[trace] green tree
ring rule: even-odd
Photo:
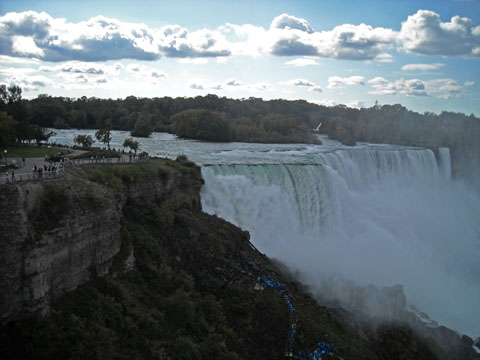
[[[0,97],[2,105],[2,109],[5,108],[8,114],[8,115],[12,116],[15,121],[15,126],[17,141],[20,142],[25,140],[29,141],[33,139],[29,126],[30,125],[26,115],[25,103],[22,99],[22,89],[16,85],[12,85],[7,88],[1,86],[0,93]]]
[[[73,138],[74,142],[84,147],[89,147],[93,144],[93,140],[94,141],[90,135],[80,134],[79,134]]]
[[[15,141],[16,137],[16,121],[10,116],[5,112],[3,110],[0,114],[0,146],[4,147],[9,145]]]
[[[101,129],[98,130],[95,134],[96,139],[101,142],[108,146],[106,147],[110,150],[110,142],[112,138],[111,135],[112,124],[110,119],[108,119],[105,123],[105,127]]]
[[[197,110],[189,110],[176,114],[172,118],[172,127],[173,133],[180,137],[197,139],[207,141],[214,141],[218,142],[227,141],[232,141],[232,131],[230,123],[225,119],[224,114],[215,111],[201,109]]]
[[[37,125],[30,125],[29,130],[29,135],[31,139],[36,141],[37,145],[40,146],[41,142],[44,141],[48,141],[50,137],[56,135],[55,131],[50,131]]]
[[[135,123],[135,127],[134,128],[131,132],[131,136],[138,137],[149,137],[153,129],[151,121],[146,115],[142,114],[141,114]]]
[[[5,111],[6,109],[6,105],[8,102],[8,94],[7,90],[6,85],[2,84],[1,86],[0,84],[0,111]]]
[[[131,138],[126,138],[123,143],[123,148],[128,147],[136,153],[139,147],[139,142]]]

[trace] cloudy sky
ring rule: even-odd
[[[142,97],[216,95],[236,98],[249,97],[301,99],[325,105],[371,106],[377,101],[381,104],[400,103],[413,110],[438,112],[445,110],[480,115],[480,0],[401,0],[352,0],[324,1],[280,0],[134,1],[0,0],[0,83],[20,85],[24,91],[24,97],[31,98],[43,93],[72,97],[89,96],[116,98],[132,95]]]

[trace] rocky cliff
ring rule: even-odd
[[[121,246],[120,234],[122,211],[127,202],[144,198],[160,202],[170,203],[175,207],[187,206],[200,211],[199,191],[202,183],[198,175],[196,184],[192,187],[191,179],[174,170],[157,177],[150,173],[140,174],[133,170],[124,173],[118,172],[123,181],[116,184],[117,188],[105,185],[109,178],[98,178],[107,175],[93,167],[85,171],[78,168],[69,170],[64,178],[33,182],[13,183],[1,186],[0,198],[4,211],[0,224],[0,237],[1,241],[0,254],[0,318],[2,322],[17,318],[22,312],[34,312],[47,313],[51,302],[63,294],[94,278],[103,276],[109,273],[114,257],[119,253]],[[185,187],[183,192],[173,191],[176,187]]]

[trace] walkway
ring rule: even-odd
[[[23,166],[21,158],[15,158],[15,159],[19,165],[19,169],[13,169],[16,175],[19,174],[24,174],[31,173],[34,165],[37,165],[37,167],[42,167],[45,165],[49,166],[49,161],[42,157],[34,157],[30,158],[25,158],[25,166]],[[82,154],[87,151],[81,150],[71,150],[66,156],[74,157]],[[9,169],[10,174],[12,169]]]
[[[126,154],[120,154],[120,157],[116,158],[102,158],[98,157],[94,158],[84,158],[76,159],[72,157],[85,153],[85,151],[79,150],[74,150],[67,156],[70,156],[69,160],[55,163],[50,162],[44,158],[25,158],[25,167],[20,160],[18,164],[22,166],[17,169],[9,169],[7,172],[0,175],[0,184],[3,184],[22,181],[41,180],[55,178],[63,176],[65,167],[77,165],[98,164],[124,164],[134,162],[144,162],[149,160],[148,156],[135,155],[130,158],[128,153]],[[34,167],[37,169],[37,171],[33,171]]]

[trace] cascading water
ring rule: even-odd
[[[439,167],[442,172],[443,176],[448,179],[452,178],[451,177],[451,163],[450,152],[448,148],[442,147],[443,148],[439,148]]]
[[[309,164],[222,164],[202,167],[202,173],[205,183],[202,193],[202,203],[204,211],[218,215],[250,232],[254,244],[269,256],[280,259],[305,275],[304,279],[314,288],[326,279],[339,278],[351,280],[360,285],[374,284],[378,286],[403,285],[409,301],[425,311],[438,322],[472,335],[480,335],[480,285],[477,278],[480,273],[480,197],[463,185],[450,179],[449,149],[440,149],[438,166],[433,151],[421,149],[385,150],[386,149],[345,149],[314,154]]]

